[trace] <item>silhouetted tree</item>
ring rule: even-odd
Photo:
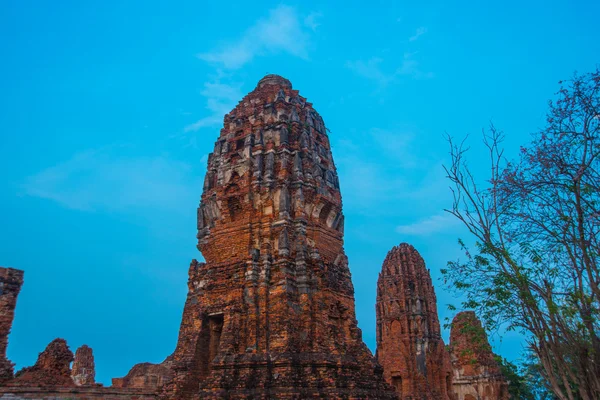
[[[474,308],[490,330],[503,326],[523,332],[527,338],[528,349],[538,361],[539,371],[554,394],[560,399],[600,399],[600,269],[600,69],[592,73],[574,76],[572,80],[562,82],[557,100],[549,103],[546,128],[533,135],[532,143],[521,149],[519,160],[513,163],[506,161],[501,147],[504,135],[492,125],[484,135],[484,143],[489,152],[491,177],[484,185],[478,185],[465,159],[467,148],[449,138],[451,150],[451,164],[446,170],[454,195],[453,207],[447,211],[457,217],[475,237],[475,252],[460,241],[466,255],[466,262],[448,262],[448,268],[442,271],[448,284],[465,295],[464,308]]]

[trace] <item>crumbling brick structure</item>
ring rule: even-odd
[[[376,309],[377,319],[376,333],[377,341],[377,359],[384,369],[384,377],[396,390],[400,399],[451,399],[451,379],[452,373],[448,355],[441,336],[436,304],[436,298],[430,275],[421,256],[413,246],[402,243],[387,254],[378,280]]]
[[[83,345],[76,350],[76,351],[72,367],[71,375],[74,382],[77,386],[89,386],[95,384],[95,364],[92,350],[88,345]]]
[[[6,354],[8,343],[8,336],[11,330],[14,317],[14,313],[19,292],[23,283],[23,271],[15,269],[0,267],[0,384],[13,378],[13,363],[8,360]]]
[[[112,378],[112,386],[116,388],[130,388],[151,390],[156,391],[162,388],[167,383],[173,379],[172,356],[168,356],[161,364],[145,363],[136,364],[124,378]]]
[[[8,386],[56,386],[67,387],[76,386],[71,376],[71,372],[70,365],[73,360],[73,354],[68,347],[64,339],[57,338],[51,342],[39,356],[34,366],[24,368],[17,373],[14,379],[7,383]]]
[[[268,74],[224,119],[224,126],[209,158],[203,193],[198,211],[198,245],[207,263],[192,261],[189,274],[189,290],[174,358],[175,379],[164,391],[173,398],[332,398],[395,398],[394,392],[384,381],[370,352],[364,343],[355,317],[354,292],[343,244],[344,219],[338,179],[323,119],[285,78]]]
[[[453,390],[456,395],[457,400],[509,400],[508,385],[495,359],[485,331],[475,313],[471,311],[465,311],[456,315],[452,322],[450,340],[451,358],[454,372],[453,385]]]

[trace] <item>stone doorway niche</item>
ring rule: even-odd
[[[402,399],[402,392],[403,394],[402,387],[402,377],[398,375],[392,377],[392,386],[394,387],[399,398]]]
[[[206,316],[203,320],[196,353],[199,357],[199,374],[201,378],[205,377],[211,372],[212,362],[217,355],[219,350],[220,340],[224,322],[224,313],[215,313]]]

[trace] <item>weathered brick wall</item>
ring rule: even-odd
[[[452,399],[451,386],[452,374],[449,357],[441,337],[436,304],[436,298],[430,275],[421,256],[413,246],[403,243],[390,251],[385,260],[378,280],[376,309],[377,319],[377,359],[384,369],[384,376],[387,382],[394,386],[400,399]]]
[[[450,341],[451,356],[454,374],[453,383],[453,388],[458,400],[504,400],[509,398],[507,383],[495,359],[485,331],[475,313],[471,311],[465,311],[456,315],[452,322]]]
[[[156,391],[173,379],[172,359],[171,355],[160,364],[144,363],[136,364],[124,378],[112,378],[112,386],[116,388],[128,388],[143,389],[151,391]]]
[[[8,343],[8,336],[11,330],[14,317],[14,313],[19,292],[23,283],[23,271],[15,269],[0,267],[0,384],[13,378],[13,363],[8,360],[6,354]]]

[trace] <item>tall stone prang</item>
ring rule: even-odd
[[[74,382],[78,386],[89,386],[95,384],[95,364],[92,349],[86,345],[81,345],[76,351],[71,372],[71,376]]]
[[[394,392],[383,380],[380,370],[362,339],[355,315],[354,292],[343,244],[344,219],[338,178],[324,121],[308,101],[293,89],[289,80],[276,75],[267,75],[224,119],[224,125],[209,157],[203,192],[197,216],[198,247],[207,262],[192,261],[189,273],[189,288],[173,364],[175,379],[163,390],[173,398],[335,398],[372,399],[395,398]]]
[[[495,359],[485,331],[480,321],[473,311],[464,311],[456,315],[452,321],[450,339],[451,358],[454,372],[453,387],[457,400],[506,400],[510,398],[508,391],[508,384]]]
[[[8,343],[8,336],[11,330],[14,317],[14,313],[18,295],[22,286],[24,273],[20,270],[0,267],[0,383],[4,382],[13,378],[13,363],[8,360],[6,355]]]
[[[376,309],[377,321],[376,331],[377,345],[377,359],[384,369],[384,377],[396,390],[400,399],[451,399],[451,369],[449,357],[441,336],[436,304],[436,298],[430,275],[421,256],[413,246],[402,243],[387,254],[378,280]]]

